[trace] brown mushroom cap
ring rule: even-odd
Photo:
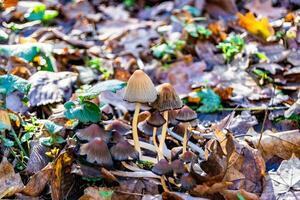
[[[182,174],[186,172],[184,164],[181,160],[177,159],[173,161],[172,160],[171,166],[173,170],[174,173],[178,174]]]
[[[165,83],[158,86],[158,97],[154,103],[153,102],[152,107],[156,109],[161,112],[164,111],[169,110],[178,109],[182,107],[182,102],[180,98],[177,94],[175,90],[172,85],[168,83]]]
[[[185,131],[185,125],[182,123],[180,123],[176,125],[172,130],[173,132],[181,136],[183,136]]]
[[[101,138],[94,138],[89,142],[80,146],[79,153],[81,155],[86,155],[86,160],[91,163],[95,163],[100,165],[103,166],[107,166],[109,167],[113,165],[113,163],[111,155],[107,145]]]
[[[131,144],[130,144],[125,140],[119,142],[110,149],[111,154],[114,160],[122,161],[127,160],[134,160],[138,159],[139,155],[137,151],[135,150]]]
[[[76,136],[81,140],[91,141],[93,139],[97,137],[99,137],[105,141],[106,143],[108,142],[110,138],[110,134],[106,132],[105,131],[105,130],[98,125],[96,124],[92,124],[86,128],[80,129],[76,132]]]
[[[189,163],[196,160],[197,158],[196,154],[195,154],[191,151],[186,151],[183,155],[182,154],[180,158],[183,162],[188,163]]]
[[[114,119],[111,123],[106,126],[106,130],[111,131],[116,131],[123,135],[127,134],[131,129],[131,126],[130,125],[126,123],[121,120],[116,119],[115,121]]]
[[[176,121],[177,120],[181,122],[189,122],[194,120],[197,119],[197,113],[187,106],[186,105],[180,109],[176,117]]]
[[[152,136],[153,134],[153,129],[154,127],[148,124],[146,120],[144,121],[139,123],[138,126],[138,130],[144,134],[148,136]],[[157,136],[159,134],[161,134],[161,128],[159,128],[161,127],[157,128],[157,134],[156,132]]]
[[[138,123],[139,123],[145,120],[150,117],[151,113],[148,111],[142,111],[144,112],[140,112],[138,116]]]
[[[196,128],[198,126],[199,122],[199,120],[198,119],[194,119],[194,120],[190,122],[191,127]]]
[[[156,163],[152,169],[153,173],[157,174],[158,175],[164,175],[168,174],[172,172],[172,169],[169,163],[166,159],[161,159],[157,164]]]
[[[185,174],[181,177],[180,182],[183,188],[187,190],[189,190],[193,189],[196,185],[196,180],[188,173]]]
[[[178,111],[179,110],[169,110],[168,113],[168,120],[170,125],[175,126],[179,123],[176,119],[176,118]]]
[[[164,123],[165,125],[166,121],[162,115],[161,115],[159,111],[153,111],[155,112],[151,113],[151,116],[146,120],[148,124],[154,127],[161,127]]]
[[[131,76],[128,81],[127,84],[124,97],[123,99],[129,102],[150,103],[154,102],[157,98],[157,92],[153,83],[149,76],[141,70],[136,70]]]

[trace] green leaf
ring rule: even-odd
[[[30,88],[30,85],[28,81],[17,76],[9,74],[4,75],[0,76],[0,93],[6,94],[6,95],[16,90],[17,90],[23,93],[23,94],[27,94]]]
[[[201,103],[204,104],[197,109],[198,112],[207,113],[214,112],[218,110],[221,106],[221,98],[211,89],[203,89],[203,90],[197,93],[197,94],[201,99]]]
[[[98,96],[101,92],[105,91],[109,91],[116,92],[116,91],[121,89],[125,87],[126,85],[126,83],[118,80],[106,80],[108,81],[103,81],[96,84],[92,87],[88,89],[79,96],[84,97],[93,97]]]
[[[223,54],[223,55],[227,61],[231,61],[234,57],[236,55],[242,51],[245,45],[245,42],[242,37],[238,35],[232,34],[224,41],[220,43],[216,46],[217,48],[222,50]]]
[[[54,140],[54,143],[61,144],[65,143],[67,141],[61,136],[56,136]]]
[[[192,23],[188,24],[183,28],[191,35],[191,36],[197,38],[199,37],[197,28],[196,24]]]
[[[14,142],[9,139],[5,138],[2,134],[0,137],[0,138],[2,141],[5,147],[13,147],[14,146]]]
[[[45,127],[49,133],[54,134],[58,133],[59,132],[63,129],[63,126],[58,125],[53,122],[52,122],[48,120],[45,122]]]
[[[46,10],[44,13],[44,15],[42,19],[42,21],[50,21],[54,19],[59,15],[58,11],[54,10]]]
[[[84,102],[66,102],[64,106],[66,109],[66,111],[64,113],[65,117],[66,117],[69,119],[77,119],[81,122],[85,123],[89,122],[93,122],[95,123],[99,121],[100,121],[101,115],[101,113],[99,107],[95,104],[91,102],[87,101],[82,101]]]
[[[22,143],[29,141],[33,136],[34,134],[34,132],[27,132],[20,138],[22,139],[20,139]]]
[[[107,198],[111,197],[114,191],[99,191],[99,193],[102,197]]]
[[[185,5],[183,8],[183,10],[185,10],[192,14],[195,18],[196,17],[200,16],[201,13],[199,9],[195,7],[189,5]]]
[[[42,144],[46,146],[50,146],[54,144],[53,141],[52,137],[41,137],[39,140],[41,143]]]
[[[24,17],[29,21],[41,20],[43,18],[46,8],[47,7],[43,4],[40,4],[33,7],[34,8],[29,9],[27,13],[25,13]]]
[[[0,42],[3,42],[8,40],[8,34],[2,30],[0,28]]]

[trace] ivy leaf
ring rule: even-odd
[[[52,137],[41,137],[40,139],[40,143],[46,146],[51,146],[53,144],[53,140]]]
[[[106,81],[100,82],[96,84],[92,87],[88,89],[79,96],[84,97],[89,97],[89,98],[97,96],[102,92],[105,91],[109,91],[116,92],[116,91],[121,89],[125,87],[126,85],[126,83],[122,81],[116,80],[108,80]]]
[[[21,78],[17,76],[9,74],[5,75],[0,76],[0,93],[8,95],[6,94],[8,94],[16,90],[17,90],[24,94],[27,94],[30,88],[30,85],[27,80]]]
[[[101,115],[101,113],[99,107],[95,104],[91,102],[87,101],[79,102],[75,102],[69,101],[64,104],[64,106],[66,109],[66,111],[64,113],[65,117],[66,117],[69,119],[77,119],[81,122],[85,123],[89,122],[93,122],[95,123],[99,121],[100,121]]]
[[[34,132],[27,132],[20,138],[22,139],[20,139],[22,143],[29,141],[33,136],[34,134]]]
[[[0,138],[2,141],[5,147],[13,147],[14,146],[14,142],[9,139],[8,139],[1,135]]]
[[[218,110],[221,106],[221,98],[211,89],[205,89],[201,91],[196,94],[201,98],[201,103],[204,104],[197,109],[198,112],[207,113],[214,112]]]
[[[58,125],[48,120],[45,122],[45,127],[49,133],[54,134],[58,133],[59,132],[63,129],[63,126]]]

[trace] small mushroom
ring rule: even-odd
[[[163,83],[165,84],[161,84],[158,88],[158,97],[156,101],[152,104],[152,107],[163,113],[164,119],[168,122],[168,111],[171,110],[178,109],[182,107],[182,102],[180,98],[177,94],[175,90],[172,85],[168,83]],[[163,147],[165,142],[167,130],[168,123],[166,123],[165,123],[162,128],[162,133],[159,145],[159,159],[163,159]]]
[[[105,131],[105,130],[98,125],[96,124],[92,124],[86,128],[80,129],[76,132],[76,136],[81,140],[90,141],[95,138],[98,137],[99,137],[107,143],[108,142],[110,138],[110,134],[106,132]]]
[[[148,124],[146,120],[141,122],[138,125],[138,130],[144,134],[148,136],[152,136],[153,135],[153,131],[154,127]],[[157,130],[157,134],[160,134],[161,132],[161,128],[158,128]]]
[[[178,111],[179,110],[169,110],[168,113],[169,123],[171,126],[175,126],[179,123],[176,119],[176,118]]]
[[[196,185],[196,180],[188,173],[187,173],[183,175],[182,176],[180,180],[181,185],[184,189],[189,190],[193,189]]]
[[[176,121],[177,120],[184,123],[185,127],[185,129],[183,141],[183,153],[185,153],[186,152],[188,139],[187,136],[187,130],[190,125],[189,126],[189,122],[193,121],[193,120],[197,119],[197,115],[195,111],[192,110],[192,109],[185,105],[184,107],[180,109],[176,117]]]
[[[91,140],[91,141],[80,146],[79,153],[81,155],[86,155],[86,160],[91,163],[95,163],[100,165],[103,166],[109,167],[113,165],[113,163],[111,155],[107,145],[104,140],[98,137]]]
[[[196,154],[195,154],[191,151],[186,151],[186,152],[182,154],[180,158],[183,162],[188,163],[189,163],[196,160],[197,158]]]
[[[123,99],[129,102],[136,103],[134,115],[133,117],[132,128],[134,144],[135,149],[139,152],[140,157],[141,155],[141,150],[139,142],[138,132],[137,129],[138,115],[140,110],[141,104],[142,103],[150,103],[154,102],[157,98],[157,92],[155,88],[153,83],[148,75],[141,70],[136,70],[131,76],[128,81],[127,85]]]
[[[158,145],[156,141],[156,138],[157,128],[161,127],[162,125],[166,123],[166,121],[162,115],[158,111],[154,111],[148,119],[146,120],[147,124],[148,124],[153,127],[153,136],[152,140],[153,138],[153,143],[155,147],[157,152],[158,152]]]
[[[182,174],[186,172],[186,169],[184,164],[181,160],[177,159],[171,162],[171,167],[173,171],[176,175],[178,174]]]
[[[119,142],[110,149],[111,154],[114,160],[122,161],[129,160],[134,160],[138,159],[139,155],[138,153],[130,143],[125,140]]]
[[[126,123],[121,120],[115,119],[117,120],[114,120],[104,128],[109,131],[116,131],[123,135],[126,135],[129,131],[130,133],[131,127],[130,125]]]
[[[138,116],[138,123],[139,123],[146,120],[146,119],[150,117],[151,113],[148,111],[142,111],[144,112],[140,112]]]
[[[161,159],[157,164],[156,163],[152,169],[153,173],[157,174],[158,175],[166,175],[171,173],[172,171],[172,169],[169,163],[166,159]]]

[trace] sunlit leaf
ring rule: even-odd
[[[49,133],[54,134],[60,132],[63,128],[63,126],[58,125],[48,120],[45,122],[45,127],[48,131]]]
[[[66,110],[64,113],[65,116],[69,119],[77,119],[81,122],[87,123],[88,122],[92,122],[96,123],[96,122],[100,121],[101,115],[99,107],[95,104],[91,102],[87,101],[84,101],[80,103],[78,102],[69,102],[65,103],[64,108],[65,106]]]
[[[201,103],[204,104],[198,108],[197,111],[200,112],[206,113],[213,112],[217,111],[221,106],[221,100],[220,98],[213,90],[209,89],[205,89],[198,93],[198,95],[201,99]]]
[[[8,94],[16,90],[17,90],[25,94],[27,94],[30,88],[30,85],[27,80],[20,78],[20,77],[9,74],[5,75],[0,76],[0,93],[4,94]]]

